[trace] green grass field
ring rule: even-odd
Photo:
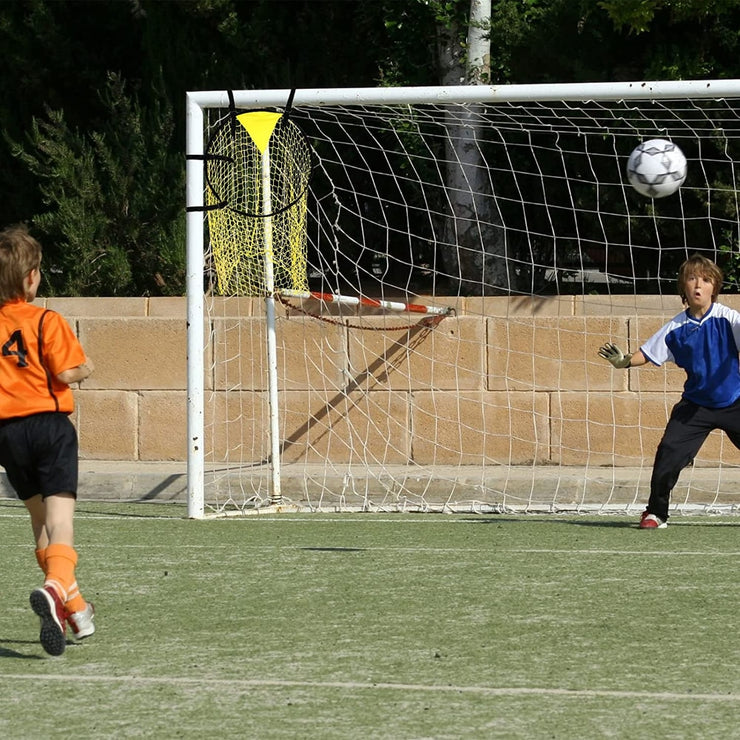
[[[38,643],[38,621],[28,606],[28,594],[40,581],[25,510],[16,501],[0,500],[0,527],[5,558],[0,619],[0,734],[10,738],[51,737],[252,738],[740,738],[739,558],[740,518],[674,517],[667,530],[639,531],[633,518],[465,515],[301,515],[203,521],[186,521],[181,505],[79,503],[77,520],[78,576],[85,595],[96,603],[98,633],[58,658],[47,657]]]

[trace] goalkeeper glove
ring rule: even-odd
[[[632,356],[631,354],[625,354],[615,345],[610,343],[606,343],[598,350],[598,355],[610,362],[614,368],[618,369],[629,368]]]

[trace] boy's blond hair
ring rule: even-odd
[[[40,268],[42,252],[41,246],[37,240],[30,235],[26,226],[21,224],[7,227],[0,232],[0,305],[16,300],[25,298],[24,280],[32,270]]]
[[[713,285],[712,302],[716,301],[722,286],[724,278],[722,270],[711,260],[699,254],[694,254],[682,263],[679,269],[677,282],[678,292],[684,304],[687,304],[686,292],[685,288],[687,279],[691,275],[699,276],[711,281]]]

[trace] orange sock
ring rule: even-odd
[[[46,548],[40,548],[35,550],[35,553],[38,564],[42,571],[46,574],[47,570],[46,559]]]
[[[44,551],[36,550],[40,565],[42,557],[38,553],[43,552],[44,569],[47,576],[46,582],[52,584],[60,595],[68,611],[73,612],[84,610],[87,604],[80,592],[75,576],[75,568],[78,560],[76,551],[72,547],[65,545],[48,546]],[[53,563],[50,568],[49,564],[49,558],[53,558]]]
[[[68,590],[67,599],[65,602],[65,606],[70,613],[81,611],[86,608],[86,602],[80,593],[76,580]]]
[[[72,546],[61,544],[51,544],[46,549],[46,576],[45,585],[54,587],[63,602],[67,601],[72,585],[76,586],[75,569],[77,562],[77,554]]]

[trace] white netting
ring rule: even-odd
[[[605,510],[641,508],[646,499],[653,453],[682,384],[682,371],[657,369],[615,373],[595,352],[605,339],[633,350],[682,307],[674,286],[678,264],[697,249],[724,265],[732,283],[740,239],[736,180],[740,149],[739,99],[673,99],[445,104],[434,89],[424,104],[301,104],[299,91],[290,117],[313,147],[313,169],[305,208],[308,290],[453,309],[433,322],[412,312],[304,298],[285,298],[276,320],[282,502],[311,508],[524,510]],[[217,511],[254,509],[272,501],[264,300],[207,294],[205,418],[206,505]],[[685,509],[734,510],[736,450],[717,433],[710,438],[694,468],[684,472],[672,501]],[[678,143],[688,159],[688,180],[676,195],[654,201],[640,196],[628,185],[625,167],[630,152],[641,140],[661,137]],[[207,108],[206,140],[228,110]]]

